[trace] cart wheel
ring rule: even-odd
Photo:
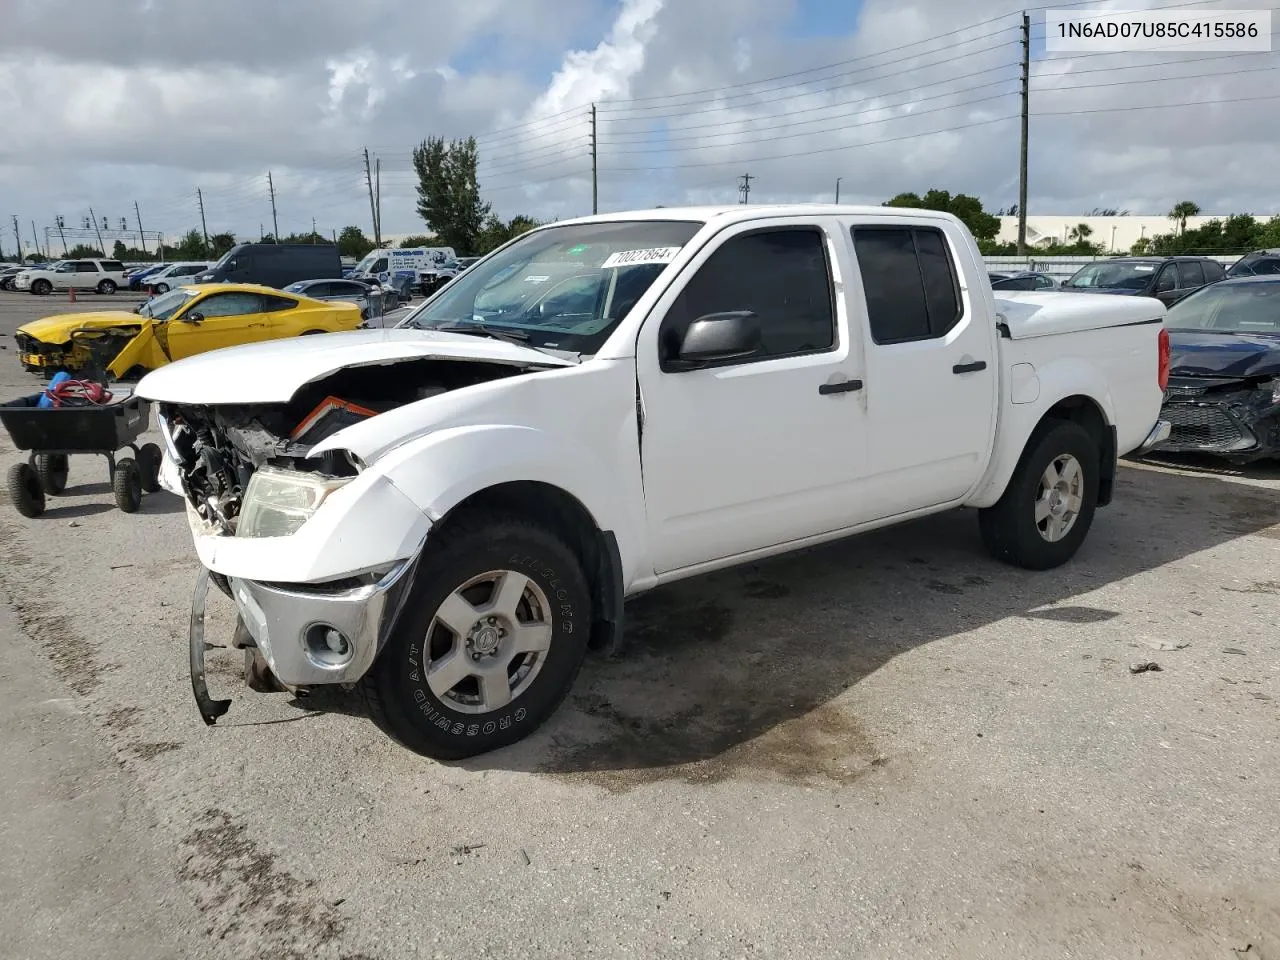
[[[65,490],[67,483],[69,471],[69,460],[66,454],[39,454],[36,459],[36,469],[42,488],[48,495],[57,496]]]
[[[138,461],[141,474],[141,487],[147,493],[154,493],[160,490],[159,475],[162,462],[162,454],[159,446],[154,443],[147,443],[140,448]]]
[[[142,491],[142,472],[133,458],[123,458],[117,462],[112,479],[113,487],[116,503],[120,510],[126,513],[136,512],[141,505]]]
[[[38,473],[29,464],[19,463],[10,467],[7,477],[7,486],[10,498],[16,510],[22,515],[29,518],[36,518],[45,511],[45,497]]]

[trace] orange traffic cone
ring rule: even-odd
[[[69,302],[76,303],[76,292],[74,287],[69,287]]]

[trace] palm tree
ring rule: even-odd
[[[1070,232],[1069,239],[1074,242],[1081,243],[1086,242],[1093,232],[1091,227],[1087,224],[1082,222],[1076,225]]]
[[[1187,219],[1200,214],[1200,207],[1192,201],[1181,201],[1176,203],[1168,215],[1178,226],[1178,234],[1182,235],[1185,231]]]

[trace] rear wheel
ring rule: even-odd
[[[154,285],[152,289],[154,294],[160,294],[167,293],[170,289],[167,283],[160,282]]]
[[[39,454],[36,459],[36,471],[43,489],[49,495],[57,496],[65,490],[69,473],[69,457],[64,454]]]
[[[142,472],[133,458],[124,458],[117,462],[112,478],[113,491],[117,506],[123,513],[134,513],[140,508],[142,496]]]
[[[10,467],[7,476],[7,488],[9,496],[16,510],[24,517],[33,518],[39,517],[45,510],[45,495],[37,473],[28,463],[19,463]]]
[[[115,282],[109,279],[103,279],[98,285],[97,289],[98,293],[109,295],[116,293],[117,287]]]
[[[1095,439],[1077,422],[1051,419],[1040,426],[1032,435],[1001,499],[994,506],[980,510],[979,525],[984,544],[994,558],[1026,569],[1043,570],[1059,566],[1072,558],[1087,535],[1095,513],[1100,473],[1100,451]]]
[[[506,746],[523,739],[553,714],[569,690],[583,662],[590,632],[592,599],[577,557],[555,534],[526,519],[483,512],[451,519],[439,528],[420,563],[412,593],[384,651],[360,684],[373,721],[385,732],[415,752],[440,760],[457,760]]]
[[[327,331],[315,329],[307,330],[302,332],[299,336],[316,335],[326,333]]]

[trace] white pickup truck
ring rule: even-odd
[[[231,701],[210,699],[203,672],[205,594],[211,578],[239,608],[233,646],[244,648],[248,683],[257,690],[303,690],[330,683],[360,688],[376,723],[409,748],[436,759],[458,759],[519,741],[551,715],[567,693],[589,648],[619,643],[625,598],[676,580],[948,509],[975,507],[983,541],[996,558],[1031,569],[1053,568],[1074,556],[1100,507],[1112,499],[1119,457],[1160,443],[1169,427],[1158,419],[1169,364],[1163,305],[1157,300],[1030,292],[994,297],[976,243],[960,221],[944,213],[879,207],[734,205],[592,216],[535,229],[490,254],[390,330],[359,331],[224,349],[171,364],[146,376],[136,390],[157,403],[166,449],[162,483],[184,497],[202,572],[191,614],[192,681],[204,720],[212,724]]]

